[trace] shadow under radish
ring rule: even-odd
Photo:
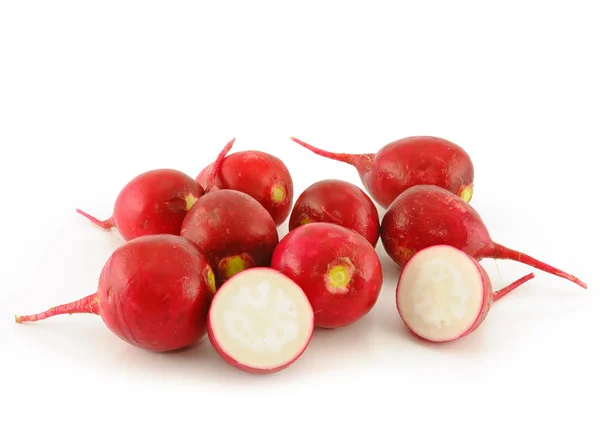
[[[129,374],[133,373],[141,378],[153,376],[162,381],[181,383],[194,383],[198,382],[225,383],[232,381],[238,383],[246,381],[256,384],[256,377],[231,366],[220,357],[209,342],[208,338],[204,337],[194,344],[187,347],[172,351],[157,353],[133,347],[124,348],[122,352],[115,355],[111,366],[118,367]]]
[[[384,337],[383,342],[401,342],[401,347],[407,347],[411,349],[423,349],[444,354],[451,353],[457,355],[461,355],[470,356],[474,354],[478,355],[488,352],[490,348],[486,339],[484,329],[484,325],[472,333],[455,341],[449,342],[430,342],[412,333],[406,326],[399,315],[396,309],[392,310],[390,309],[383,312],[377,319],[377,327],[382,333]]]
[[[381,244],[379,244],[376,249],[381,265],[383,274],[384,282],[384,287],[388,288],[395,288],[396,287],[401,273],[401,269],[387,254]]]

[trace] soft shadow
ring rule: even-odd
[[[401,268],[392,260],[386,252],[382,244],[380,243],[376,246],[376,251],[379,257],[382,268],[384,280],[384,284],[391,286],[396,287],[401,272]]]
[[[301,365],[306,366],[303,370],[320,371],[327,371],[331,368],[337,368],[341,365],[351,364],[355,358],[364,358],[370,354],[375,356],[381,345],[378,335],[375,314],[370,314],[348,326],[331,329],[323,328],[315,328],[312,339],[302,358]]]
[[[279,241],[281,241],[289,232],[289,223],[288,225],[289,220],[290,219],[288,219],[278,227],[277,226],[277,230]]]
[[[106,231],[106,241],[111,247],[115,249],[124,245],[126,241],[125,240],[116,229],[113,229],[109,231]]]
[[[378,324],[377,328],[388,338],[402,340],[406,345],[431,351],[446,354],[449,352],[455,355],[461,355],[469,356],[474,354],[478,355],[487,352],[489,348],[483,332],[485,322],[475,331],[469,335],[451,342],[438,343],[428,341],[411,332],[406,326],[396,311],[380,315],[377,320]]]
[[[266,375],[249,373],[245,372],[230,365],[222,359],[212,346],[209,339],[205,337],[198,342],[191,346],[174,351],[159,353],[148,351],[130,346],[114,356],[115,364],[123,370],[129,373],[133,372],[143,378],[151,376],[164,380],[166,374],[170,381],[227,383],[234,382],[238,385],[248,381],[248,385],[256,385],[257,380],[268,381],[269,378],[285,375],[294,365],[282,371]]]

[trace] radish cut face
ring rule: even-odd
[[[441,245],[425,249],[417,253],[406,265],[399,280],[397,288],[397,307],[402,320],[413,333],[429,341],[442,342],[456,339],[466,334],[477,324],[483,311],[486,298],[486,283],[476,262],[465,253],[453,247]]]
[[[230,364],[242,370],[259,373],[279,371],[298,359],[307,346],[312,336],[314,325],[314,316],[312,307],[308,299],[300,287],[290,279],[276,270],[268,268],[251,268],[237,274],[222,285],[213,299],[208,318],[209,339],[219,354]]]

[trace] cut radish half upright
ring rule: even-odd
[[[207,326],[209,341],[224,360],[238,369],[253,373],[273,373],[288,367],[302,355],[312,337],[314,326],[314,314],[311,304],[302,289],[293,281],[278,271],[270,268],[251,268],[234,275],[219,288],[212,301],[208,316]]]
[[[468,254],[454,247],[446,245],[438,245],[426,248],[416,253],[404,268],[397,284],[396,297],[397,310],[404,323],[411,332],[426,340],[434,342],[446,342],[455,340],[474,332],[485,319],[492,304],[525,282],[533,278],[535,274],[531,273],[495,292],[492,289],[490,278],[482,266]]]

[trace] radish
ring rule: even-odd
[[[113,252],[103,267],[96,292],[77,301],[52,308],[39,314],[15,317],[17,323],[32,322],[63,314],[86,313],[99,315],[105,324],[116,336],[133,345],[143,349],[159,352],[171,351],[189,346],[206,335],[206,319],[210,303],[216,290],[214,274],[207,260],[191,242],[184,238],[168,234],[142,236],[131,240]]]
[[[315,316],[315,326],[323,328],[336,328],[346,326],[355,322],[367,315],[374,306],[381,291],[383,279],[382,268],[378,255],[372,245],[361,235],[345,227],[331,223],[310,223],[299,227],[288,233],[277,246],[272,257],[271,267],[283,273],[300,286],[307,296],[314,310]]]
[[[388,207],[398,195],[414,185],[423,184],[437,185],[458,195],[468,203],[471,199],[473,191],[474,169],[472,162],[468,154],[458,145],[442,138],[427,136],[414,136],[397,140],[386,145],[374,154],[357,154],[333,153],[315,147],[293,137],[293,141],[321,156],[350,164],[356,168],[361,180],[367,191],[376,202],[384,208]]]
[[[479,261],[484,258],[505,259],[514,260],[569,280],[587,289],[587,285],[574,276],[518,251],[508,248],[493,241],[482,219],[475,209],[459,197],[444,189],[431,185],[416,185],[404,192],[390,205],[381,222],[381,237],[384,248],[388,255],[401,267],[418,251],[434,245],[447,244],[465,252]]]
[[[240,191],[257,200],[269,213],[277,226],[281,225],[287,218],[291,210],[293,198],[293,183],[289,170],[279,158],[261,151],[252,150],[237,152],[227,156],[223,161],[219,172],[215,177],[215,185],[222,189],[230,189]],[[195,180],[204,188],[208,188],[208,179],[214,165],[214,161],[202,170]]]
[[[216,181],[216,177],[226,155],[233,145],[233,139],[221,150],[209,177],[205,195],[196,202],[184,218],[179,234],[195,243],[209,259],[217,278],[217,288],[234,275],[246,269],[254,267],[269,267],[272,253],[279,241],[276,224],[269,213],[260,203],[250,196],[240,191],[228,189],[219,189]]]
[[[378,241],[380,224],[377,208],[368,195],[355,185],[345,181],[333,179],[328,179],[314,183],[301,193],[292,210],[289,223],[289,232],[306,223],[319,222],[326,222],[338,224],[351,229],[363,236],[375,247]]]
[[[125,185],[118,195],[114,204],[113,213],[109,219],[102,221],[79,209],[75,210],[103,229],[109,230],[115,227],[126,241],[145,235],[160,234],[179,234],[182,222],[186,214],[194,203],[204,194],[204,190],[193,178],[182,172],[172,169],[157,169],[145,172],[135,177]]]
[[[211,304],[207,320],[209,340],[220,356],[228,363],[241,370],[252,373],[274,373],[288,367],[302,355],[312,338],[314,323],[314,314],[310,303],[300,287],[278,271],[268,268],[253,268],[244,271],[231,278],[219,288]]]
[[[417,252],[405,266],[397,284],[396,295],[397,310],[408,329],[417,336],[432,342],[448,342],[464,337],[476,330],[486,318],[491,305],[522,284],[533,278],[535,274],[531,273],[494,293],[489,276],[480,264],[465,252],[448,245],[435,245]]]

